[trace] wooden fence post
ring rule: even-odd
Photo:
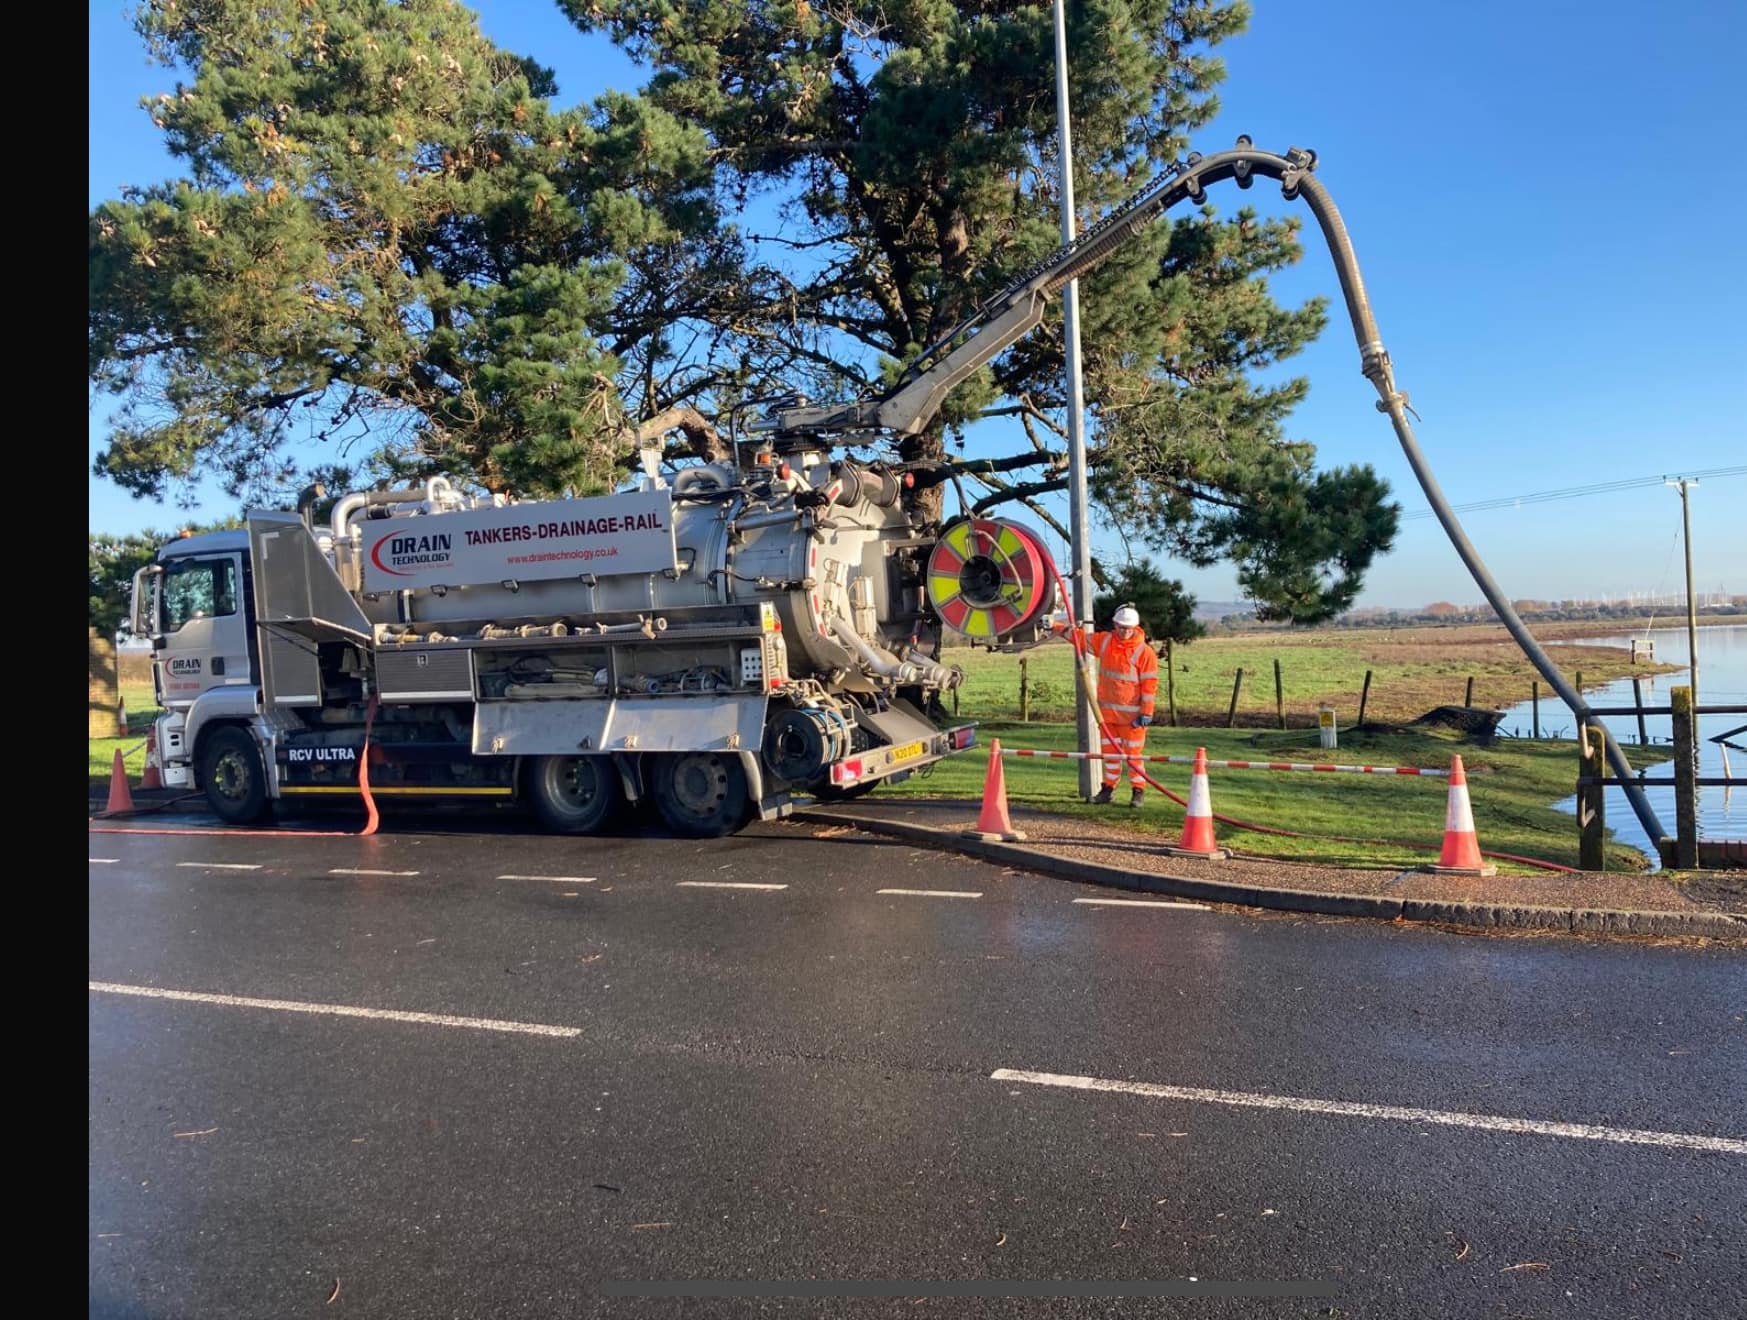
[[[1030,714],[1030,691],[1028,679],[1028,661],[1027,657],[1020,657],[1019,662],[1019,706],[1020,718],[1022,722],[1029,722]]]
[[[1646,745],[1648,741],[1647,737],[1645,716],[1643,712],[1643,697],[1640,678],[1634,676],[1632,680],[1634,696],[1634,704],[1639,708],[1637,714],[1638,742],[1640,746]]]
[[[1605,871],[1605,786],[1580,783],[1577,790],[1577,818],[1579,826],[1579,865],[1582,870]],[[1605,737],[1601,727],[1582,722],[1578,729],[1581,778],[1600,778],[1606,776]]]
[[[1364,726],[1366,709],[1374,671],[1367,669],[1364,677],[1357,720],[1355,726],[1356,731]]]
[[[1243,667],[1237,667],[1230,704],[1226,728],[1235,728],[1235,719],[1244,672]]]
[[[1677,833],[1674,865],[1679,869],[1697,868],[1696,771],[1697,749],[1692,686],[1678,686],[1670,689],[1673,734]]]
[[[1282,668],[1279,659],[1275,658],[1273,663],[1276,693],[1276,706],[1278,727],[1283,731],[1287,726],[1284,710]]]
[[[1471,674],[1466,680],[1466,684],[1464,700],[1464,707],[1473,707],[1474,678]]]
[[[1539,717],[1539,681],[1534,679],[1531,683],[1531,694],[1533,738],[1538,741],[1541,737],[1541,733]]]
[[[1168,711],[1170,724],[1173,728],[1179,724],[1174,692],[1174,664],[1172,639],[1167,638],[1165,644],[1165,661]]]

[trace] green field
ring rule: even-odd
[[[1204,745],[1210,759],[1260,759],[1448,767],[1452,753],[1463,755],[1481,847],[1575,865],[1576,821],[1550,805],[1571,793],[1577,766],[1574,744],[1502,740],[1485,749],[1438,732],[1344,734],[1338,752],[1321,752],[1315,731],[1263,732],[1216,729],[1159,729],[1148,738],[1148,754],[1191,755]],[[1442,837],[1448,783],[1438,778],[1359,776],[1215,769],[1209,777],[1214,812],[1254,823],[1316,834],[1439,844]],[[1129,811],[1126,772],[1113,807],[1094,807],[1078,800],[1075,762],[1005,758],[1005,779],[1010,802],[1169,836],[1182,831],[1182,810],[1151,790],[1141,811]],[[1399,867],[1429,860],[1426,854],[1405,848],[1273,836],[1220,825],[1220,841],[1246,853],[1347,866]],[[981,798],[988,756],[981,750],[955,755],[904,783],[876,790],[874,800],[914,797]],[[979,742],[998,738],[1005,747],[1072,751],[1075,731],[1070,725],[1000,721],[981,725]],[[1606,856],[1610,870],[1643,871],[1647,860],[1633,848],[1610,843]],[[1147,772],[1179,795],[1187,796],[1189,766],[1152,766]],[[1632,748],[1633,764],[1650,764],[1666,754]]]
[[[1498,628],[1469,628],[1303,632],[1211,637],[1174,649],[1171,676],[1180,723],[1201,726],[1225,726],[1237,669],[1245,671],[1236,713],[1238,727],[1277,727],[1274,664],[1279,661],[1288,725],[1314,727],[1319,703],[1334,705],[1342,728],[1355,724],[1366,673],[1372,674],[1366,721],[1405,724],[1439,705],[1462,705],[1472,676],[1476,706],[1503,707],[1529,700],[1537,673]],[[1050,642],[1018,655],[952,648],[945,657],[968,671],[958,697],[963,715],[983,720],[1019,717],[1021,659],[1030,682],[1032,718],[1072,720],[1072,649],[1064,642]],[[1580,672],[1586,687],[1624,676],[1659,672],[1669,667],[1633,666],[1628,653],[1618,648],[1574,644],[1557,646],[1552,652],[1572,682]],[[1543,731],[1572,726],[1569,715],[1542,682]],[[1167,720],[1167,684],[1162,660],[1158,718]]]
[[[1472,675],[1476,706],[1502,707],[1529,698],[1534,670],[1497,628],[1298,632],[1212,637],[1174,650],[1171,672],[1180,726],[1154,728],[1148,752],[1189,755],[1204,745],[1212,759],[1327,760],[1444,768],[1459,751],[1470,776],[1477,830],[1483,847],[1575,865],[1576,822],[1551,805],[1571,794],[1578,769],[1574,743],[1502,739],[1483,749],[1446,730],[1402,726],[1439,705],[1462,705]],[[1232,770],[1210,775],[1215,811],[1255,823],[1313,834],[1438,843],[1443,835],[1444,780]],[[1048,643],[1018,655],[955,648],[946,657],[967,670],[957,701],[960,718],[980,722],[982,741],[997,736],[1006,746],[1072,751],[1073,651],[1064,643]],[[1018,803],[1170,835],[1181,831],[1182,811],[1153,791],[1141,813],[1079,802],[1074,763],[1008,759],[1008,797]],[[1221,840],[1247,853],[1342,865],[1403,865],[1426,859],[1423,853],[1329,840],[1287,838],[1220,826]],[[959,756],[881,795],[980,797],[986,756]],[[1627,651],[1571,644],[1554,652],[1572,678],[1581,671],[1585,685],[1655,669],[1632,665]],[[1318,706],[1333,705],[1341,727],[1339,752],[1322,754],[1315,729]],[[1570,714],[1542,686],[1543,729],[1571,729]],[[1648,863],[1636,849],[1610,843],[1609,868],[1640,871]],[[1187,793],[1187,766],[1151,767],[1148,773],[1180,794]],[[1287,730],[1277,728],[1274,661],[1280,661]],[[1225,728],[1237,668],[1245,670],[1235,727]],[[1373,674],[1364,732],[1354,730],[1366,671]],[[1019,723],[1021,659],[1030,691],[1031,721]],[[1167,690],[1162,662],[1157,721],[1168,726]],[[1666,752],[1631,749],[1635,765],[1662,760]],[[1127,801],[1126,774],[1117,801]]]

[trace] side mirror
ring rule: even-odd
[[[133,578],[128,621],[128,628],[133,637],[146,638],[155,632],[154,588],[158,577],[161,573],[161,567],[155,564],[146,566],[137,571]]]

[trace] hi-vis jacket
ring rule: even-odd
[[[1103,712],[1128,716],[1153,715],[1158,685],[1158,662],[1142,631],[1136,630],[1134,637],[1125,643],[1112,631],[1095,632],[1090,640],[1089,653],[1098,665],[1097,704]]]

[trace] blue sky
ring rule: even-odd
[[[1738,90],[1747,6],[1725,0],[1656,7],[1615,3],[1418,3],[1258,0],[1249,33],[1220,47],[1228,68],[1220,115],[1197,147],[1216,151],[1243,131],[1264,147],[1308,146],[1346,219],[1399,381],[1423,419],[1417,434],[1456,504],[1647,475],[1747,465],[1747,245],[1740,239],[1747,187],[1736,157],[1747,126]],[[1512,596],[1555,597],[1679,589],[1678,496],[1662,487],[1468,514],[1467,528]],[[137,99],[172,86],[173,75],[148,63],[118,4],[90,5],[89,204],[176,172]],[[1371,462],[1391,483],[1408,513],[1426,505],[1365,380],[1344,321],[1332,321],[1322,339],[1286,366],[1313,386],[1290,431],[1316,443],[1323,463]],[[606,42],[583,39],[546,0],[498,0],[475,6],[491,39],[556,69],[564,104],[639,82],[635,68]],[[1479,597],[1433,519],[1407,518],[1394,552],[1373,568],[1362,604],[1405,605]],[[1747,591],[1747,478],[1707,481],[1691,498],[1698,589]],[[135,499],[92,477],[90,525],[112,531],[171,526],[189,514]],[[1303,263],[1272,282],[1280,300],[1339,294],[1330,262],[1314,237]],[[1231,571],[1166,566],[1206,600],[1236,597]],[[1295,212],[1261,185],[1240,198],[1268,212]],[[234,510],[216,491],[196,517]],[[103,412],[90,412],[90,451],[100,444]],[[1241,195],[1229,188],[1212,200],[1230,210]]]

